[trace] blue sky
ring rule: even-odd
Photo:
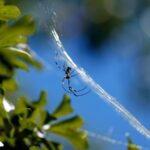
[[[98,83],[132,113],[148,128],[150,123],[147,111],[144,113],[142,108],[135,106],[137,104],[132,100],[132,96],[129,95],[129,89],[135,88],[131,81],[132,69],[134,60],[132,56],[123,56],[123,54],[118,53],[120,47],[116,44],[117,45],[113,47],[111,43],[102,47],[106,50],[101,54],[96,54],[96,57],[86,52],[87,47],[85,45],[83,36],[79,36],[81,37],[69,40],[62,38],[62,41],[68,51],[70,55],[78,65],[82,66],[93,78]],[[82,116],[85,122],[84,128],[88,130],[98,134],[107,136],[113,139],[119,140],[126,144],[127,141],[125,136],[126,132],[130,134],[135,143],[146,147],[150,147],[149,141],[130,126],[128,122],[123,119],[115,110],[96,95],[92,92],[84,96],[76,97],[72,95],[68,95],[72,98],[72,105],[76,113]],[[41,90],[46,90],[48,93],[49,100],[47,108],[50,112],[57,106],[65,91],[61,88],[61,81],[64,75],[64,72],[58,69],[54,61],[54,48],[53,44],[48,40],[46,35],[38,34],[35,37],[31,38],[30,43],[31,48],[36,51],[37,54],[46,62],[44,70],[41,72],[35,70],[31,68],[30,73],[21,72],[19,71],[17,76],[19,81],[23,85],[21,88],[21,94],[26,94],[31,98],[36,99],[38,96]],[[79,83],[77,76],[73,79],[72,79],[77,88],[84,87],[84,83]],[[105,149],[114,147],[116,150],[116,146],[104,141]],[[95,142],[99,145],[104,142],[98,139],[91,138],[91,141]],[[117,149],[123,149],[122,146],[118,146]],[[50,66],[47,69],[46,65]],[[125,44],[126,48],[129,47]],[[118,46],[118,51],[116,51],[117,47]]]

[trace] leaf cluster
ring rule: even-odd
[[[32,34],[34,32],[35,28],[35,24],[32,17],[28,15],[19,18],[20,14],[20,10],[15,6],[11,5],[4,5],[4,1],[0,0],[0,51],[0,85],[1,91],[8,90],[16,90],[17,85],[14,79],[15,70],[18,69],[22,69],[28,71],[28,64],[30,64],[39,69],[41,68],[41,66],[39,62],[33,58],[31,54],[27,45],[27,40],[28,36]]]
[[[44,108],[46,104],[47,100],[46,92],[42,92],[38,100],[36,101],[32,101],[32,102],[26,99],[25,97],[21,97],[18,101],[15,106],[15,109],[9,112],[8,113],[3,107],[3,106],[2,102],[0,108],[3,108],[3,111],[0,118],[0,140],[4,145],[3,149],[9,149],[20,150],[18,149],[27,150],[39,149],[46,150],[62,150],[62,145],[56,142],[50,140],[49,137],[50,134],[56,134],[65,138],[71,142],[76,148],[81,149],[85,149],[88,145],[87,140],[87,136],[84,132],[79,130],[79,128],[83,125],[83,121],[79,116],[75,115],[68,116],[68,115],[73,113],[73,110],[70,104],[70,100],[68,96],[64,94],[62,101],[55,111],[51,114],[47,111]]]
[[[16,6],[12,5],[5,5],[4,0],[0,0],[0,65],[0,142],[2,146],[1,149],[10,150],[29,150],[37,150],[41,149],[46,150],[62,150],[62,145],[58,143],[51,140],[49,136],[51,134],[56,134],[61,136],[65,138],[71,142],[75,147],[79,149],[83,149],[87,147],[87,137],[85,133],[79,129],[83,124],[83,120],[77,115],[73,115],[73,110],[70,104],[70,100],[68,96],[64,95],[61,103],[51,115],[45,108],[47,101],[47,97],[45,92],[42,92],[38,100],[30,102],[26,97],[22,97],[17,101],[15,105],[9,102],[6,97],[5,91],[13,91],[17,90],[17,86],[16,81],[14,78],[16,69],[21,69],[27,71],[29,70],[29,64],[38,69],[41,69],[41,64],[33,57],[27,42],[29,36],[34,33],[35,28],[35,24],[31,15],[21,16],[20,10]]]

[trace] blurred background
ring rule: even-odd
[[[109,93],[114,97],[126,108],[146,127],[150,130],[150,46],[150,0],[101,0],[71,0],[73,1],[65,0],[44,0],[41,2],[37,0],[21,0],[23,1],[8,0],[8,3],[17,4],[21,9],[23,13],[21,14],[31,14],[35,17],[38,28],[34,36],[31,37],[29,43],[30,47],[37,53],[36,57],[41,60],[44,66],[44,70],[39,72],[31,68],[30,73],[26,73],[22,71],[17,72],[17,79],[21,86],[18,93],[15,95],[28,95],[29,98],[36,99],[42,89],[48,91],[49,102],[47,109],[51,112],[59,104],[60,100],[65,92],[62,88],[61,84],[64,73],[55,64],[54,55],[55,45],[50,36],[50,30],[45,30],[45,25],[55,26],[56,30],[60,36],[61,41],[69,54],[77,64],[85,69],[95,81],[99,84]],[[82,116],[85,122],[84,129],[91,131],[99,135],[104,136],[127,143],[126,133],[129,133],[135,144],[150,148],[150,142],[145,137],[141,135],[133,128],[105,102],[92,92],[89,93],[83,96],[77,97],[70,95],[72,101],[72,105],[76,113]],[[112,143],[93,136],[89,136],[90,145],[89,150],[97,150],[101,149],[108,150],[123,150],[127,148],[122,145]],[[77,77],[70,79],[77,90],[85,86],[84,84],[79,81]],[[69,143],[66,143],[66,149],[73,149]],[[62,62],[59,64],[63,66]]]

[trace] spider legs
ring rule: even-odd
[[[59,55],[58,52],[55,52],[55,63],[58,68],[61,69],[61,67],[58,62],[59,61],[58,57],[59,59]]]
[[[61,64],[61,60],[59,60],[58,56],[59,58],[58,53],[56,53],[55,58],[55,63],[58,68],[59,69],[65,72],[67,67],[66,62],[65,64],[65,61],[63,65],[59,64],[59,61]]]
[[[74,95],[75,96],[82,96],[87,94],[91,91],[90,90],[82,94],[80,94],[80,92],[85,90],[87,88],[85,87],[79,90],[74,89],[71,85],[70,80],[71,79],[67,79],[64,77],[62,81],[62,86],[65,91],[69,93]],[[68,88],[69,89],[66,89],[64,83],[66,79],[67,81],[68,86],[67,84]]]
[[[72,70],[70,74],[70,77],[74,77],[78,75],[77,73],[73,73],[76,71]]]
[[[62,58],[60,57],[58,52],[56,52],[55,55],[55,63],[58,68],[64,72],[64,76],[62,80],[62,87],[66,92],[74,95],[75,96],[82,96],[88,94],[90,91],[91,90],[87,91],[85,86],[84,88],[83,88],[79,90],[74,89],[71,84],[71,80],[73,76],[74,77],[78,75],[73,68],[70,67],[72,66],[67,65],[67,64],[64,60],[64,62],[63,66],[60,58],[59,60],[59,57]],[[86,90],[86,92],[82,93],[82,91],[83,91]],[[62,64],[59,64],[60,63]]]
[[[65,71],[67,67],[66,62],[64,62],[63,66],[62,63],[63,60],[61,56],[58,52],[55,52],[55,58],[54,58],[56,66],[59,68],[57,69],[60,69],[65,72]]]
[[[58,68],[59,69],[60,69],[65,72],[66,72],[66,71],[69,66],[68,67],[65,61],[62,67],[62,65],[59,65],[58,61],[59,62],[60,61],[58,57],[59,57],[58,51],[57,53],[56,51],[55,58],[55,63]],[[74,74],[75,70],[73,70],[70,66],[71,69],[69,70],[71,70],[69,74],[70,77],[74,77],[78,74]]]
[[[81,94],[77,94],[80,92],[85,90],[86,88],[85,86],[83,89],[77,90],[73,89],[70,85],[69,90],[71,91],[73,95],[78,96],[82,96],[87,94],[91,91],[89,90],[86,92]]]
[[[71,94],[72,92],[71,91],[66,89],[65,86],[66,77],[64,77],[62,81],[62,87],[66,92]],[[69,82],[70,82],[68,79],[68,84],[69,86]]]

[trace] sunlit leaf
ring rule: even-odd
[[[138,148],[139,147],[133,144],[128,144],[128,150],[141,150]]]
[[[53,113],[52,115],[55,117],[61,117],[65,115],[67,115],[73,112],[73,110],[70,103],[70,98],[66,95],[64,95],[62,102],[60,104],[57,108]]]
[[[68,119],[65,120],[57,123],[53,124],[49,130],[51,132],[59,135],[64,137],[70,141],[73,145],[79,149],[83,149],[87,148],[88,144],[87,140],[87,136],[85,132],[79,130],[79,126],[80,128],[83,124],[83,120],[78,116],[75,116],[75,117]]]
[[[2,85],[4,89],[12,91],[17,89],[17,85],[15,79],[11,78],[12,79],[4,80],[2,84]]]
[[[56,127],[59,128],[57,127],[63,128],[61,127],[65,128],[69,129],[67,128],[76,129],[82,126],[83,124],[83,119],[82,121],[81,117],[77,116],[73,116],[75,117],[72,117],[68,119],[66,119],[60,122],[56,123],[53,125],[52,126],[52,127]]]
[[[3,5],[4,4],[4,0],[0,0],[0,5]]]
[[[1,5],[3,2],[4,1],[0,1],[0,20],[6,20],[4,21],[11,19],[16,19],[19,15],[20,17],[20,13],[19,9],[15,6],[10,6],[6,5],[8,6]]]
[[[47,117],[47,113],[44,111],[40,111],[39,114],[40,112],[39,116],[40,118],[38,122],[38,126],[42,129],[42,128],[45,123],[46,117]]]
[[[128,139],[128,150],[140,150],[140,148],[132,142],[131,138],[129,136]]]
[[[54,129],[52,129],[54,133],[64,137],[65,138],[71,142],[76,148],[81,149],[86,149],[88,145],[87,138],[85,133],[81,131],[75,131],[71,129],[63,129],[63,128],[61,129],[57,128],[56,130],[56,127],[54,131]]]
[[[25,16],[20,19],[12,25],[5,28],[0,32],[0,36],[4,38],[0,39],[0,47],[6,47],[15,46],[20,43],[22,43],[22,36],[29,35],[33,33],[35,29],[35,25],[32,17],[28,15],[29,16]]]
[[[32,146],[28,149],[31,150],[41,150],[41,148],[36,146]]]
[[[28,111],[27,104],[27,99],[24,97],[20,97],[18,101],[17,102],[15,108],[16,106],[15,113],[15,114],[19,114],[17,115],[24,113],[26,113]]]
[[[29,70],[27,64],[23,62],[18,60],[12,59],[11,62],[14,66],[14,68],[22,69],[26,71],[28,71]]]
[[[40,97],[38,101],[33,103],[36,105],[39,109],[40,109],[44,107],[46,105],[47,101],[47,95],[45,91],[42,91],[40,95]]]
[[[14,110],[15,108],[14,104],[10,102],[4,97],[3,100],[3,106],[6,112],[9,112]]]
[[[11,47],[6,48],[0,49],[0,52],[4,55],[5,55],[18,58],[23,59],[27,61],[31,61],[32,57],[30,53],[21,49],[18,49],[14,47],[15,48]]]

